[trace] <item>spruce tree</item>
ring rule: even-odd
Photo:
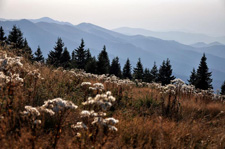
[[[116,76],[121,78],[121,67],[119,62],[119,58],[117,57],[113,59],[110,67],[110,74],[112,74]]]
[[[161,65],[159,70],[158,81],[162,83],[162,85],[170,84],[171,80],[174,80],[175,78],[172,74],[172,67],[170,63],[170,61],[168,58],[166,62],[165,59],[162,63],[162,65]]]
[[[90,59],[89,60],[86,65],[85,68],[86,72],[96,74],[97,72],[97,61],[95,57],[93,57]]]
[[[197,72],[197,79],[195,87],[200,89],[207,90],[209,88],[213,89],[211,88],[213,88],[211,82],[212,84],[212,78],[211,80],[212,72],[209,72],[208,67],[206,61],[207,59],[204,53],[203,55],[200,62]]]
[[[30,60],[33,60],[33,57],[31,48],[30,48],[26,39],[26,37],[24,40],[23,47],[22,51],[25,56]]]
[[[143,66],[141,62],[141,59],[139,58],[135,68],[134,69],[134,74],[133,72],[134,78],[135,79],[142,80],[143,78]]]
[[[9,44],[13,45],[13,48],[17,48],[22,49],[24,46],[24,42],[23,35],[20,29],[18,28],[14,25],[8,36],[8,39],[7,40]]]
[[[61,62],[61,66],[65,68],[69,68],[71,63],[71,58],[70,54],[67,49],[67,47],[65,47],[63,53],[62,52]]]
[[[56,47],[55,45],[54,50],[49,52],[47,60],[47,64],[54,65],[52,66],[58,67],[62,65],[60,65],[62,53],[63,52],[63,48],[64,44],[61,38],[58,38],[56,43]]]
[[[150,82],[148,83],[152,82],[152,76],[149,69],[145,68],[143,75],[143,81],[146,82]]]
[[[35,61],[43,63],[44,62],[44,58],[42,52],[40,48],[40,46],[38,46],[37,50],[34,54],[34,59],[33,57],[34,61]]]
[[[3,29],[1,25],[0,30],[0,41],[2,42],[6,40],[5,34]]]
[[[157,66],[155,61],[154,64],[150,72],[152,78],[151,82],[156,82],[158,78],[158,71]]]
[[[123,68],[123,78],[125,79],[129,78],[127,79],[132,79],[131,69],[131,65],[129,60],[128,58]]]
[[[86,52],[87,52],[84,48],[85,46],[84,41],[85,40],[81,39],[81,43],[79,47],[76,49],[75,50],[75,62],[78,69],[84,69],[86,64]]]
[[[110,63],[109,59],[108,54],[106,51],[106,49],[105,44],[103,48],[103,49],[98,56],[97,67],[97,73],[100,74],[107,74],[109,73]]]
[[[188,81],[190,85],[194,85],[195,87],[197,79],[197,74],[195,69],[193,67],[192,73],[191,71],[190,79]]]
[[[221,95],[225,95],[225,81],[224,81],[221,87],[221,92],[220,93]]]

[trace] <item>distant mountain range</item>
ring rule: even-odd
[[[105,44],[111,60],[114,56],[119,56],[122,67],[126,59],[130,58],[132,64],[134,67],[139,57],[140,57],[144,67],[152,68],[154,61],[156,61],[157,65],[161,65],[162,61],[168,58],[171,60],[172,67],[175,76],[184,80],[185,82],[188,78],[193,67],[197,68],[204,51],[206,54],[208,66],[213,73],[213,83],[214,89],[219,89],[225,78],[225,45],[215,45],[204,47],[199,47],[197,48],[189,45],[185,45],[174,41],[161,39],[153,37],[148,37],[141,35],[126,35],[109,30],[103,28],[89,23],[82,23],[78,25],[73,25],[67,22],[61,22],[50,19],[42,18],[43,19],[31,20],[25,20],[27,19],[20,20],[0,21],[0,25],[5,31],[7,35],[14,25],[20,27],[34,52],[37,48],[39,44],[44,54],[45,58],[51,49],[52,50],[58,37],[61,37],[70,52],[79,46],[82,37],[85,42],[86,48],[89,48],[92,54],[96,56],[102,49]]]
[[[138,35],[149,36],[158,38],[166,40],[174,40],[181,43],[189,45],[192,44],[199,42],[211,43],[214,42],[220,42],[223,44],[225,44],[225,36],[221,37],[212,37],[207,35],[194,33],[180,32],[176,31],[164,32],[157,32],[144,29],[138,28],[121,27],[122,28],[120,28],[113,29],[113,31],[124,34],[129,35]]]

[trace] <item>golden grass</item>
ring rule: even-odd
[[[60,135],[58,143],[56,148],[148,148],[221,148],[225,148],[225,106],[223,103],[214,101],[206,102],[201,99],[197,99],[192,95],[181,95],[179,101],[181,107],[175,117],[163,114],[163,108],[161,98],[159,91],[148,88],[141,88],[125,86],[118,86],[115,84],[104,83],[106,90],[111,90],[117,101],[113,109],[107,113],[119,120],[118,129],[118,133],[100,134],[95,139],[90,135],[87,140],[77,138],[69,126],[76,122],[77,112],[70,111],[68,115],[63,122],[63,128]],[[83,79],[72,76],[68,73],[64,73],[61,71],[54,72],[55,68],[50,68],[44,65],[41,66],[33,65],[26,61],[24,61],[26,68],[30,70],[38,69],[44,80],[25,79],[23,88],[15,88],[12,96],[6,89],[0,91],[1,107],[0,114],[4,116],[4,119],[0,120],[0,140],[1,148],[52,148],[52,138],[54,137],[55,129],[44,123],[34,131],[27,122],[21,118],[19,112],[23,111],[25,105],[37,106],[42,105],[45,100],[51,99],[57,97],[61,97],[64,99],[73,101],[77,105],[81,106],[81,102],[87,99],[86,91],[80,87],[81,82],[88,81],[94,83],[98,80]],[[165,98],[165,106],[168,106],[167,95]],[[11,105],[7,106],[8,101],[12,101]],[[9,55],[13,55],[11,52]]]

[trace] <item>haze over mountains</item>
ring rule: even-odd
[[[138,28],[120,27],[122,28],[117,28],[112,30],[117,32],[128,35],[141,35],[154,37],[166,40],[174,40],[181,43],[189,45],[192,44],[199,42],[203,42],[208,43],[217,42],[215,41],[225,44],[225,36],[221,37],[212,37],[204,34],[194,33],[181,32],[177,31],[163,32],[157,32],[144,29]]]
[[[52,50],[58,37],[61,37],[66,46],[70,52],[79,46],[82,37],[83,38],[87,49],[88,47],[93,55],[97,55],[102,49],[105,44],[111,60],[114,56],[119,56],[122,67],[127,58],[130,58],[132,64],[134,67],[139,57],[140,57],[144,67],[152,68],[154,61],[156,61],[157,65],[161,65],[162,61],[168,58],[171,60],[172,67],[174,71],[174,75],[186,81],[188,79],[193,67],[197,68],[203,53],[206,52],[207,62],[210,69],[213,73],[213,83],[214,89],[219,89],[225,78],[225,47],[223,44],[219,44],[198,47],[186,45],[170,40],[164,40],[157,38],[148,36],[148,37],[141,35],[127,35],[119,33],[88,23],[82,23],[78,25],[72,25],[72,23],[56,21],[49,18],[40,18],[42,19],[30,20],[25,19],[21,20],[0,21],[0,25],[5,30],[6,34],[11,30],[13,25],[17,25],[22,31],[27,39],[29,44],[34,52],[39,44],[44,54],[45,58],[51,49]]]

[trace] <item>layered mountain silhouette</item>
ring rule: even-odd
[[[138,28],[120,27],[122,28],[117,28],[112,30],[117,32],[128,35],[141,35],[154,37],[166,40],[174,40],[181,43],[186,44],[188,45],[197,43],[198,42],[212,43],[218,41],[216,42],[220,42],[224,44],[225,44],[225,36],[219,37],[214,37],[203,34],[197,33],[190,33],[177,31],[161,32],[157,32],[144,29]]]
[[[43,19],[31,20],[26,20],[0,21],[0,25],[5,30],[6,34],[11,30],[13,25],[17,25],[22,31],[27,39],[29,44],[34,52],[37,48],[39,44],[46,58],[50,50],[52,50],[58,37],[61,37],[70,52],[79,46],[81,39],[83,38],[85,42],[86,48],[89,48],[92,54],[97,56],[97,55],[102,49],[105,44],[111,60],[117,55],[120,59],[121,65],[123,66],[126,59],[130,58],[132,64],[134,67],[139,57],[140,57],[144,67],[152,68],[154,61],[158,64],[158,68],[162,61],[170,58],[174,74],[174,75],[186,81],[188,79],[193,67],[197,68],[204,51],[206,54],[208,66],[213,73],[213,83],[214,89],[219,89],[225,78],[225,45],[214,45],[206,47],[198,47],[198,48],[191,46],[182,44],[175,41],[161,39],[153,37],[148,37],[141,35],[127,35],[119,33],[88,23],[82,23],[78,25],[73,25],[69,23],[56,21],[48,18]]]

